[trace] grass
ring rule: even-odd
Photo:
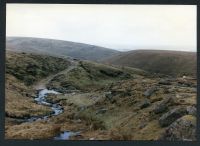
[[[83,62],[81,61],[78,66],[78,67],[73,69],[66,74],[62,74],[58,76],[57,76],[53,79],[51,81],[48,85],[48,87],[52,87],[61,88],[59,87],[66,88],[66,89],[70,86],[71,86],[79,90],[87,91],[96,90],[109,87],[112,83],[117,81],[129,79],[131,78],[130,74],[121,70],[120,69],[101,64],[94,63],[85,61]]]
[[[18,79],[25,83],[25,85],[32,85],[32,84],[40,79],[45,77],[51,74],[52,73],[56,73],[67,68],[68,67],[70,63],[66,60],[59,58],[52,57],[50,56],[29,54],[23,53],[19,53],[7,52],[6,55],[6,74],[9,74],[14,76]]]
[[[23,83],[11,75],[6,75],[6,100],[5,109],[7,116],[12,117],[22,118],[24,117],[37,116],[44,115],[51,112],[51,111],[50,107],[43,106],[38,104],[34,103],[34,99],[30,96],[35,96],[35,94],[34,90],[31,89],[24,85],[24,83]]]
[[[6,135],[6,139],[49,139],[50,137],[52,138],[56,135],[60,133],[60,130],[61,126],[59,125],[49,123],[45,122],[42,122],[38,121],[40,122],[36,122],[29,124],[31,123],[24,123],[19,125],[11,126],[13,127],[8,127],[5,134]]]
[[[157,140],[165,129],[159,125],[158,121],[160,117],[171,109],[180,106],[184,107],[194,105],[196,105],[196,93],[194,89],[196,82],[192,82],[193,86],[189,87],[177,84],[182,79],[178,78],[172,80],[170,85],[159,85],[160,77],[149,77],[149,74],[141,70],[125,67],[118,67],[85,61],[81,61],[76,67],[69,70],[67,69],[54,76],[48,85],[50,87],[63,90],[63,91],[72,90],[71,94],[50,95],[47,97],[48,101],[55,102],[63,106],[64,112],[57,116],[53,116],[49,118],[49,121],[42,120],[31,123],[16,123],[12,124],[12,119],[6,118],[8,122],[6,124],[6,139],[47,139],[56,136],[59,132],[68,130],[77,131],[81,131],[81,137],[73,137],[73,139],[87,139],[94,138],[100,140],[106,139],[109,140]],[[33,86],[27,86],[26,81],[17,78],[12,72],[6,73],[6,113],[12,117],[21,117],[42,115],[52,111],[49,107],[35,104],[33,98],[36,94],[32,87]],[[168,109],[162,113],[156,114],[154,112],[154,108],[168,97],[173,98],[174,99],[167,104]],[[144,92],[153,86],[157,86],[157,90],[149,98],[145,97]],[[139,107],[144,100],[149,100],[150,105],[142,109]],[[35,80],[40,80],[41,76],[35,76]],[[189,83],[191,79],[184,79],[184,82]],[[15,70],[14,62],[10,69]],[[26,65],[21,65],[24,71]],[[187,118],[191,120],[192,117],[188,116]],[[25,74],[20,72],[20,76]],[[33,63],[37,65],[37,61]],[[17,74],[20,70],[16,70]]]
[[[197,58],[196,57],[196,53],[192,52],[173,51],[161,50],[133,50],[135,51],[131,51],[119,54],[108,59],[103,61],[103,62],[122,66],[127,66],[135,68],[137,68],[153,73],[160,73],[172,76],[185,76],[183,75],[190,76],[196,76],[196,62]]]

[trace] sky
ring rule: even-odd
[[[170,50],[189,51],[196,51],[197,46],[196,29],[196,6],[192,5],[86,5],[64,4],[7,4],[6,36],[13,36],[32,37],[56,39],[90,44],[115,49],[121,51],[125,51],[139,49]]]

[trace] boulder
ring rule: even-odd
[[[158,83],[162,85],[171,85],[171,82],[170,81],[165,79],[161,79]]]
[[[179,87],[180,86],[187,87],[191,87],[196,88],[196,84],[195,84],[192,82],[187,80],[183,80],[179,79],[178,82]]]
[[[154,86],[144,92],[144,95],[147,97],[149,97],[158,89]]]
[[[177,108],[173,109],[166,113],[161,116],[159,120],[159,123],[161,127],[165,127],[168,126],[179,118],[187,114],[187,109],[182,107]]]
[[[177,102],[174,101],[176,101],[176,97],[173,95],[169,95],[171,96],[167,96],[163,99],[162,103],[165,104],[167,104],[168,106],[171,105],[172,105]]]
[[[80,111],[83,111],[87,109],[87,106],[83,106],[85,105],[78,107],[79,112]]]
[[[169,106],[174,104],[175,103],[174,98],[173,96],[168,96],[164,98],[160,103],[156,104],[153,110],[154,113],[157,114],[162,113],[166,111],[167,111]]]
[[[103,108],[101,109],[100,109],[95,113],[98,114],[103,114],[108,111],[106,110],[108,109]]]
[[[178,141],[192,141],[196,140],[196,117],[195,117],[191,115],[186,115],[178,119],[174,122],[168,127],[166,129],[163,133],[159,139],[159,140],[163,140]]]
[[[106,92],[105,95],[106,99],[108,99],[111,103],[115,103],[116,101],[117,100],[112,97],[114,96],[111,91],[110,92]]]
[[[156,114],[163,113],[164,112],[168,109],[167,104],[163,103],[165,102],[160,102],[162,103],[156,105],[153,110],[154,113]]]
[[[192,106],[188,106],[187,109],[188,114],[191,115],[196,116],[197,115],[197,111],[196,107]]]
[[[140,107],[142,109],[148,107],[151,103],[149,99],[145,99],[141,102]]]

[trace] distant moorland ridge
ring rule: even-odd
[[[160,73],[175,76],[180,76],[187,75],[196,76],[196,67],[197,69],[196,63],[197,59],[196,54],[195,52],[172,51],[160,50],[133,50],[135,51],[131,51],[123,53],[122,53],[113,57],[111,57],[103,61],[105,63],[123,66],[127,66],[131,67],[138,68],[151,72],[156,73]]]
[[[6,44],[7,51],[8,50],[22,52],[26,52],[43,54],[47,55],[60,56],[66,57],[67,56],[72,57],[78,59],[85,60],[98,61],[116,54],[120,52],[119,51],[106,48],[97,46],[80,43],[59,40],[49,39],[40,38],[22,37],[7,37]]]

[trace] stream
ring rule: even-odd
[[[53,104],[49,102],[47,102],[45,96],[46,98],[48,94],[62,94],[58,92],[57,91],[45,89],[41,89],[40,91],[39,89],[38,95],[35,99],[35,100],[37,103],[38,104],[46,106],[50,106],[53,112],[51,114],[40,117],[32,117],[27,120],[28,122],[32,122],[38,120],[42,120],[42,119],[46,120],[51,116],[56,116],[62,113],[63,113],[64,110],[62,106],[61,106],[57,103],[53,103]],[[79,132],[65,131],[61,133],[52,139],[57,140],[68,140],[71,136],[75,136],[75,135],[79,134]]]
[[[37,103],[38,104],[47,105],[45,106],[50,106],[53,112],[51,115],[56,115],[54,116],[61,114],[63,111],[63,107],[56,103],[52,104],[52,103],[47,102],[45,97],[49,94],[54,94],[58,95],[56,94],[62,94],[53,90],[43,89],[39,91],[37,99],[36,97],[35,100]]]

